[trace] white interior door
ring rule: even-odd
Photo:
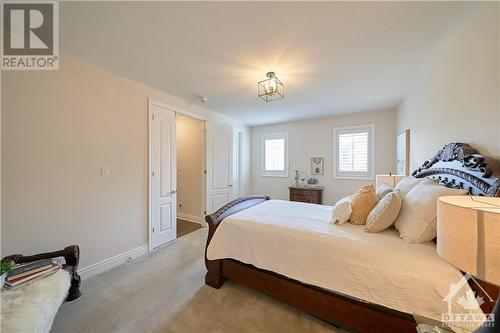
[[[232,190],[233,150],[233,130],[232,126],[212,122],[208,122],[207,125],[207,212],[212,213],[223,205],[232,200],[233,194]]]
[[[151,205],[150,209],[151,223],[151,247],[155,248],[168,242],[176,239],[176,203],[177,199],[176,188],[176,135],[175,112],[157,104],[151,103],[150,108],[150,163]]]

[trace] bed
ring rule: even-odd
[[[406,243],[394,229],[375,234],[364,233],[363,227],[348,224],[340,226],[329,224],[332,207],[276,200],[271,200],[266,196],[252,196],[237,199],[205,218],[210,227],[205,257],[207,269],[206,284],[219,289],[227,278],[261,291],[279,300],[301,309],[335,325],[359,332],[415,332],[415,324],[412,313],[438,319],[443,312],[443,299],[447,294],[450,281],[458,281],[462,276],[460,272],[439,257],[432,242],[415,244]],[[500,196],[500,181],[495,172],[495,164],[466,144],[453,143],[446,146],[434,157],[413,173],[415,177],[437,178],[443,185],[467,189],[470,194]],[[487,285],[489,294],[493,287]]]

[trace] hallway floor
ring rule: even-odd
[[[201,228],[200,224],[183,220],[181,219],[177,219],[177,238],[183,237],[184,236]]]

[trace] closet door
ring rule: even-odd
[[[233,127],[229,125],[212,122],[208,122],[207,125],[207,214],[210,214],[228,202],[232,200],[233,196],[232,186],[233,178],[232,174],[233,168]]]

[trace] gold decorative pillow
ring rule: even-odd
[[[375,189],[373,185],[367,185],[357,191],[353,196],[351,203],[352,211],[350,221],[350,223],[358,225],[365,225],[367,217],[370,212],[375,206],[379,200],[376,194]]]

